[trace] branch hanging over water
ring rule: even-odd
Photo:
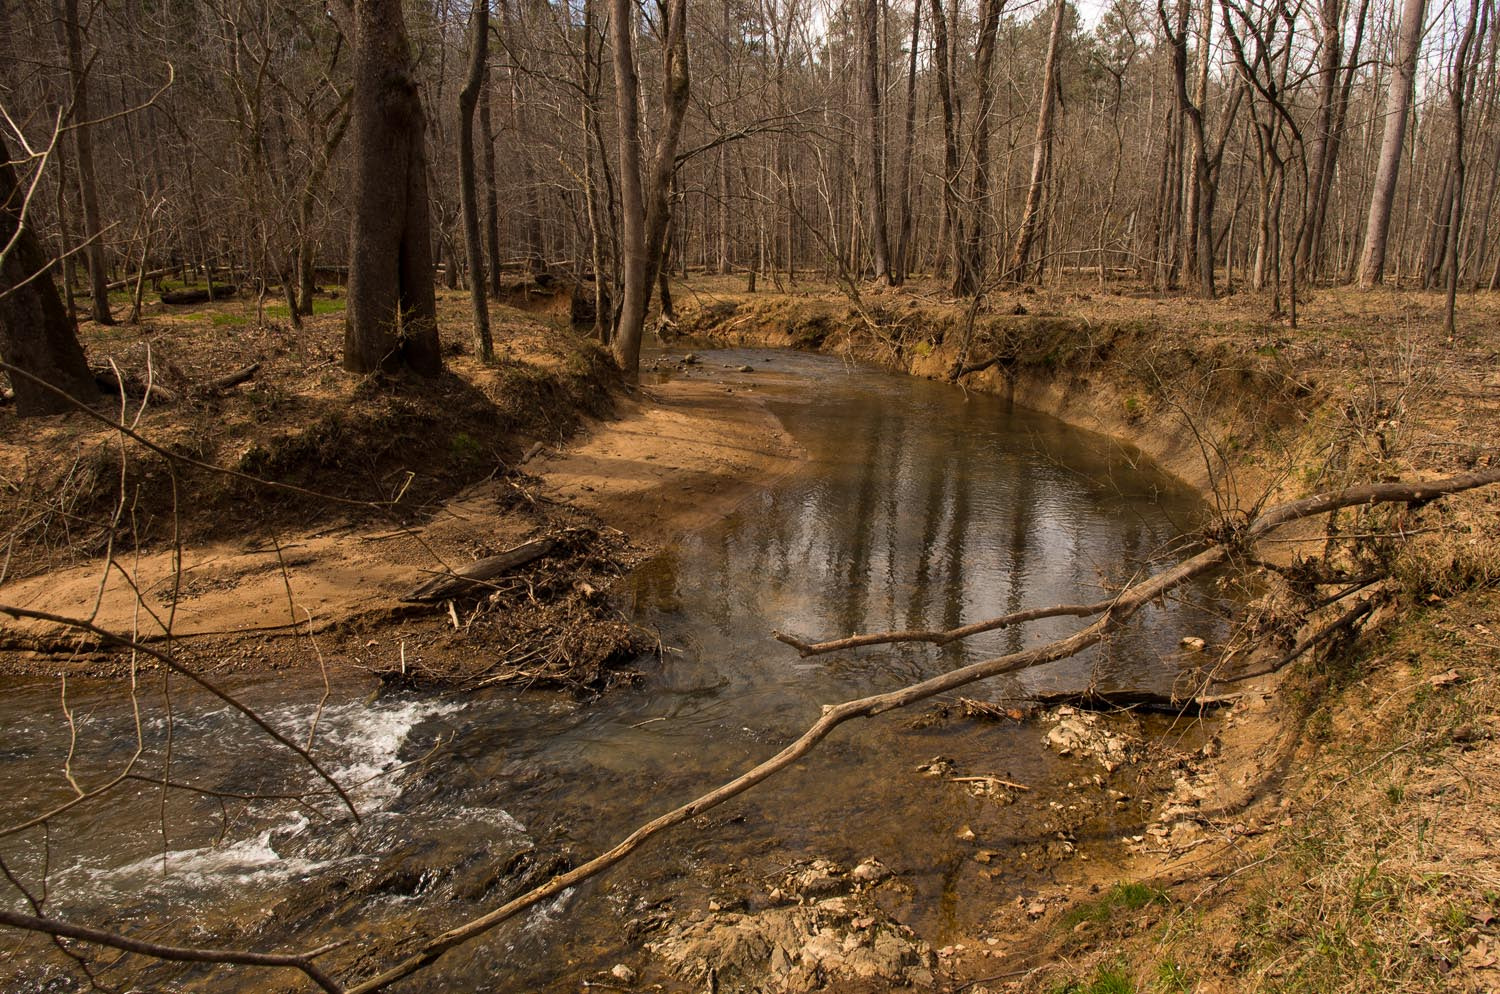
[[[294,969],[299,970],[320,987],[331,994],[344,994],[344,988],[312,961],[314,957],[336,948],[336,944],[322,947],[304,954],[284,954],[258,953],[240,950],[174,946],[144,941],[94,928],[72,924],[61,920],[30,915],[0,908],[0,924],[62,938],[67,938],[170,961],[208,963],[221,963]]]
[[[1289,522],[1348,507],[1384,503],[1404,503],[1419,506],[1439,497],[1500,482],[1500,469],[1491,469],[1424,483],[1385,483],[1318,494],[1272,507],[1243,527],[1219,530],[1229,536],[1225,541],[1246,545]],[[1067,616],[1090,617],[1102,613],[1118,602],[1116,598],[1088,604],[1069,604],[1030,609],[946,630],[904,630],[852,635],[842,638],[811,642],[777,631],[772,634],[778,640],[796,649],[804,657],[869,646],[906,643],[928,643],[942,646],[976,635],[1042,619]],[[1132,589],[1128,585],[1120,596]]]
[[[1141,608],[1171,590],[1220,566],[1259,537],[1289,522],[1346,507],[1382,503],[1422,503],[1444,495],[1500,482],[1500,468],[1418,484],[1381,484],[1316,495],[1270,508],[1246,525],[1229,530],[1226,538],[1162,573],[1129,585],[1097,612],[1103,615],[1072,635],[1037,648],[971,664],[898,690],[824,707],[822,716],[792,743],[742,775],[638,827],[611,849],[490,911],[429,940],[417,952],[378,975],[349,989],[348,994],[371,994],[430,965],[449,950],[478,937],[528,909],[618,864],[652,837],[693,818],[741,794],[797,762],[840,725],[856,718],[871,717],[946,693],[978,681],[1068,658],[1102,641],[1105,636],[1127,623]]]
[[[797,762],[843,723],[905,707],[995,676],[1012,673],[1075,656],[1127,623],[1140,609],[1171,590],[1248,551],[1254,540],[1289,522],[1351,506],[1390,503],[1421,504],[1442,496],[1500,482],[1500,467],[1488,470],[1420,484],[1381,484],[1321,494],[1273,507],[1247,523],[1222,530],[1223,539],[1162,573],[1128,585],[1113,600],[1096,605],[1068,605],[1019,613],[1028,619],[1063,615],[1100,616],[1070,636],[1039,647],[978,662],[897,690],[824,707],[821,717],[789,745],[743,774],[638,827],[609,850],[480,916],[426,941],[416,952],[379,974],[345,990],[310,961],[322,949],[300,956],[158,946],[97,930],[0,910],[0,923],[168,958],[297,968],[325,990],[345,994],[371,994],[427,967],[448,951],[486,933],[523,912],[616,865],[650,839],[745,792]],[[861,644],[902,641],[948,642],[963,635],[918,632],[863,636]],[[1019,622],[1017,615],[972,626],[968,635]],[[5,607],[5,612],[35,617],[39,614]]]
[[[1068,604],[1024,610],[984,621],[945,630],[909,630],[853,635],[845,638],[809,643],[778,631],[772,633],[776,639],[796,649],[804,657],[874,645],[923,642],[942,646],[979,634],[1011,627],[1015,625],[1053,617],[1091,617],[1107,610],[1117,601],[1113,598],[1088,604]]]

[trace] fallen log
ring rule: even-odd
[[[237,285],[213,285],[211,296],[208,288],[196,288],[168,291],[163,291],[160,295],[161,302],[168,305],[186,305],[206,302],[231,297],[237,293]]]
[[[147,381],[135,374],[118,370],[111,366],[91,366],[94,379],[101,392],[107,395],[143,399],[149,394],[153,401],[164,404],[176,404],[181,398],[178,392],[162,385],[159,380]]]
[[[400,600],[407,603],[417,602],[430,603],[460,596],[489,585],[496,579],[511,571],[550,554],[562,544],[556,536],[549,536],[527,542],[499,554],[479,560],[459,570],[439,573],[402,596]]]
[[[176,272],[178,267],[166,267],[148,271],[143,274],[139,273],[134,274],[124,279],[106,284],[106,290],[112,292],[132,286],[141,280],[147,280],[154,281]]]
[[[247,366],[199,385],[197,389],[200,393],[215,394],[228,390],[253,378],[261,366],[261,362],[257,361]]]
[[[1034,694],[1025,699],[1026,703],[1044,708],[1069,706],[1082,710],[1105,712],[1125,710],[1174,715],[1232,706],[1243,694],[1178,696],[1137,690],[1125,691],[1108,691],[1086,690],[1081,692],[1063,691]]]

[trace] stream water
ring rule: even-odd
[[[50,911],[135,932],[155,921],[175,940],[288,948],[345,940],[385,964],[391,949],[464,919],[614,842],[640,823],[764,759],[817,718],[821,705],[890,689],[976,659],[1040,643],[1076,627],[1068,618],[951,645],[884,648],[806,659],[769,638],[773,629],[814,637],[904,627],[945,627],[1034,605],[1093,598],[1164,552],[1199,509],[1194,496],[1105,440],[985,397],[816,355],[729,350],[708,352],[686,374],[761,393],[810,458],[804,471],[753,497],[723,523],[687,538],[638,569],[622,586],[622,607],[661,637],[662,658],[643,660],[644,681],[589,703],[549,692],[371,696],[368,684],[341,684],[324,707],[315,673],[241,681],[233,688],[277,726],[304,740],[315,723],[318,753],[350,790],[362,817],[357,825],[325,797],[309,804],[232,796],[303,791],[311,782],[238,716],[181,688],[173,702],[171,775],[219,792],[195,797],[136,782],[55,822],[45,842],[38,830],[0,840],[7,868],[36,891],[45,877]],[[1044,841],[1035,806],[1092,772],[1043,750],[1036,726],[952,720],[917,729],[901,712],[847,726],[786,774],[689,825],[602,878],[451,954],[401,990],[577,990],[580,976],[622,960],[641,967],[640,935],[659,911],[686,912],[717,896],[750,891],[799,858],[882,859],[910,888],[892,912],[937,944],[962,930],[1019,880],[981,880],[964,827],[1003,859]],[[0,688],[0,798],[6,824],[68,796],[58,774],[72,742],[81,783],[96,784],[133,753],[135,713],[120,685],[70,685],[71,730],[55,683],[14,681]],[[1130,632],[1075,660],[970,689],[969,697],[1003,699],[1034,688],[1171,687],[1181,635],[1212,635],[1215,616],[1176,604],[1150,610]],[[915,771],[937,754],[965,769],[1032,784],[1037,798],[1006,807]],[[82,990],[63,958],[31,945],[0,967],[0,990]],[[165,990],[264,990],[283,974],[153,966],[148,985]],[[149,775],[159,777],[168,730],[155,680],[140,695]]]

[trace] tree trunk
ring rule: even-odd
[[[631,0],[614,0],[611,22],[616,80],[616,106],[620,133],[623,278],[621,313],[612,346],[616,361],[629,380],[638,378],[640,349],[647,311],[669,218],[668,193],[675,167],[676,149],[689,96],[686,30],[687,0],[672,0],[663,27],[663,111],[665,120],[647,176],[639,108],[639,79],[634,56],[634,6]]]
[[[488,87],[487,60],[489,16],[488,0],[472,3],[470,49],[466,80],[459,96],[459,149],[460,195],[468,268],[468,282],[474,319],[473,345],[480,361],[489,362],[494,356],[486,292],[484,248],[481,238],[473,133],[474,114],[482,91]]]
[[[973,138],[974,171],[969,191],[970,212],[965,233],[965,266],[976,281],[982,280],[989,248],[988,225],[990,190],[990,129],[994,103],[993,66],[997,32],[1005,0],[984,0],[976,46],[975,71],[977,86],[977,107]]]
[[[9,374],[19,416],[26,417],[59,413],[73,409],[68,397],[85,404],[98,400],[99,393],[72,324],[49,272],[51,264],[23,214],[25,193],[11,164],[7,146],[0,135],[0,249],[3,253],[3,265],[0,269],[0,358],[22,372]],[[61,396],[22,374],[33,376],[67,395]]]
[[[956,296],[969,296],[977,291],[977,275],[969,271],[965,258],[963,227],[958,205],[959,161],[952,79],[951,52],[946,14],[941,0],[930,0],[937,82],[942,114],[944,157],[942,184],[945,229],[947,233],[947,254],[954,267],[952,290]]]
[[[73,91],[71,116],[77,163],[77,172],[83,207],[85,254],[92,293],[91,316],[98,323],[106,325],[114,323],[109,304],[107,286],[109,282],[106,257],[102,240],[102,226],[93,151],[91,118],[88,84],[88,68],[84,63],[82,48],[82,27],[79,21],[78,0],[63,0],[62,24]]]
[[[1315,240],[1322,223],[1314,220],[1324,214],[1333,166],[1330,155],[1337,147],[1334,135],[1342,56],[1344,0],[1321,0],[1319,14],[1322,32],[1318,52],[1318,100],[1308,157],[1310,169],[1305,197],[1308,222],[1304,225],[1296,247],[1295,264],[1298,270],[1310,274],[1314,265]]]
[[[1185,121],[1190,132],[1193,156],[1192,164],[1188,227],[1192,263],[1187,267],[1197,279],[1197,296],[1211,300],[1216,296],[1213,229],[1212,220],[1216,197],[1214,170],[1209,149],[1202,102],[1206,93],[1205,85],[1199,85],[1199,102],[1195,104],[1187,92],[1187,39],[1188,7],[1184,0],[1179,7],[1175,32],[1168,21],[1164,4],[1158,3],[1158,13],[1168,38],[1171,57],[1175,99],[1180,121]],[[1205,18],[1204,31],[1206,36],[1212,18]],[[1207,60],[1206,41],[1201,58]],[[1225,121],[1226,132],[1231,122]]]
[[[1449,94],[1453,130],[1450,169],[1453,190],[1445,241],[1447,273],[1444,331],[1450,341],[1455,337],[1456,297],[1461,265],[1458,249],[1463,217],[1463,205],[1466,163],[1463,149],[1465,130],[1467,97],[1473,84],[1473,67],[1468,64],[1480,16],[1479,0],[1471,0],[1468,20],[1455,57],[1449,84]]]
[[[491,80],[486,66],[486,81],[480,92],[478,106],[480,127],[483,143],[483,161],[485,192],[485,219],[484,224],[488,263],[486,270],[489,294],[497,299],[501,292],[501,270],[497,176],[496,170],[495,141],[491,112]]]
[[[525,194],[525,203],[521,214],[525,230],[527,269],[534,275],[548,271],[542,225],[542,194],[530,152],[531,139],[528,110],[529,104],[522,87],[522,75],[514,64],[509,71],[509,92],[511,119]],[[524,14],[524,8],[501,1],[501,13],[510,51],[521,51],[524,44],[517,34],[516,19]]]
[[[1365,238],[1365,248],[1359,276],[1359,285],[1367,290],[1382,281],[1385,267],[1387,238],[1395,189],[1399,173],[1425,13],[1425,0],[1403,0],[1403,8],[1385,113],[1384,133],[1374,188],[1372,192]]]
[[[885,157],[881,77],[880,0],[863,0],[862,26],[864,57],[862,83],[865,117],[866,178],[874,272],[875,279],[890,284],[891,278],[888,237],[884,163]]]
[[[917,74],[922,0],[913,0],[913,13],[907,82],[904,141],[899,185],[900,211],[897,245],[892,275],[894,284],[905,283],[910,268],[913,203],[912,176],[913,158],[916,140],[917,102]]]
[[[1031,247],[1040,221],[1045,183],[1051,150],[1054,112],[1058,85],[1058,62],[1065,8],[1065,0],[1056,0],[1045,66],[1030,182],[1025,207],[1007,271],[1008,281],[1023,282],[1027,277]]]
[[[399,0],[355,0],[356,19],[352,108],[353,158],[351,200],[353,213],[344,366],[357,374],[406,369],[432,377],[443,371],[437,326],[424,138],[424,117]]]

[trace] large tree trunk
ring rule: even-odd
[[[88,69],[84,63],[82,48],[82,27],[79,21],[78,0],[63,0],[62,25],[73,93],[71,116],[83,210],[85,251],[92,295],[91,315],[97,323],[114,324],[109,305],[107,261],[102,240],[102,225],[93,152],[88,80]]]
[[[1367,289],[1381,282],[1384,272],[1390,217],[1401,160],[1425,13],[1425,0],[1404,0],[1393,68],[1387,99],[1382,147],[1367,222],[1364,252],[1359,275],[1359,286]]]
[[[1040,222],[1045,183],[1052,145],[1053,123],[1058,85],[1058,62],[1065,8],[1065,0],[1056,0],[1046,60],[1031,174],[1026,203],[1008,267],[1008,279],[1019,283],[1027,278],[1031,248]]]
[[[459,96],[460,139],[459,144],[460,197],[469,273],[468,278],[474,321],[473,343],[476,355],[483,361],[491,361],[494,355],[486,292],[484,249],[481,239],[473,133],[474,114],[482,91],[488,87],[487,61],[489,15],[488,0],[481,0],[472,5],[472,24],[467,78]]]
[[[673,0],[665,12],[663,56],[663,124],[647,178],[639,106],[639,82],[634,53],[634,6],[631,0],[614,0],[611,23],[616,77],[616,105],[620,134],[623,279],[621,312],[612,345],[616,361],[629,380],[638,376],[640,350],[646,315],[670,215],[669,190],[676,163],[676,150],[689,95],[686,31],[687,0]]]
[[[864,0],[862,11],[862,31],[864,54],[862,85],[865,119],[866,180],[874,273],[876,279],[887,283],[891,281],[885,182],[884,114],[882,105],[880,23],[880,0]]]
[[[0,274],[0,358],[22,372],[10,374],[18,414],[24,417],[59,413],[72,409],[68,397],[85,404],[99,399],[99,392],[65,308],[49,271],[51,264],[23,214],[26,190],[19,182],[4,140],[0,135],[0,253],[4,253]],[[22,374],[29,374],[67,395],[62,396]]]
[[[399,0],[356,0],[353,111],[352,228],[344,366],[357,373],[407,369],[433,377],[442,371],[437,325],[424,139],[424,117]]]

